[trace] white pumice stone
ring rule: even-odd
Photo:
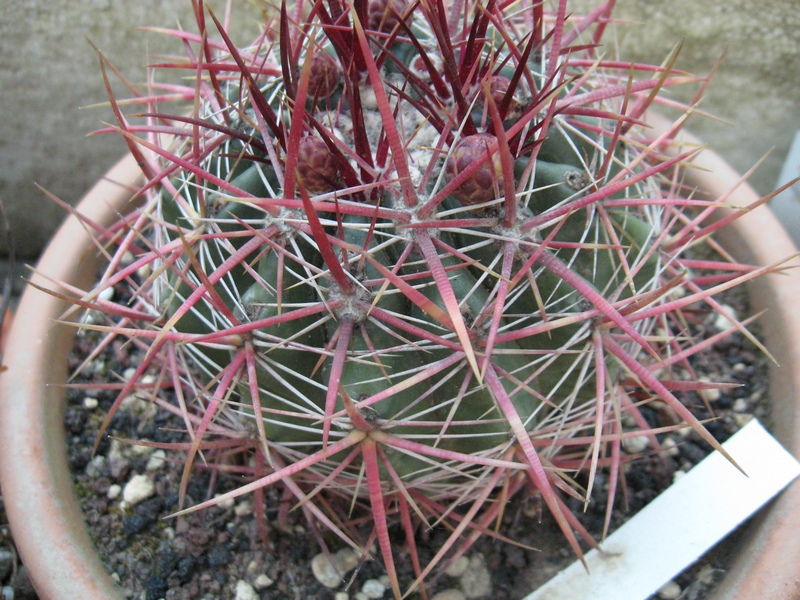
[[[342,580],[334,567],[324,554],[320,553],[315,556],[311,561],[311,572],[314,573],[314,578],[327,588],[334,588],[338,587]]]
[[[352,549],[346,548],[332,555],[333,564],[324,553],[317,554],[311,561],[312,572],[317,580],[323,585],[329,588],[337,588],[342,582],[342,576],[356,567],[359,561],[359,556]]]
[[[728,304],[721,305],[722,313],[717,314],[714,321],[714,326],[717,330],[722,331],[726,330],[733,326],[733,320],[738,320],[737,314],[735,309]]]
[[[464,574],[467,569],[469,565],[469,557],[462,555],[455,560],[452,564],[448,566],[445,572],[448,576],[455,577],[459,577]]]
[[[151,455],[147,463],[146,468],[147,471],[155,471],[160,469],[164,465],[166,458],[166,454],[164,450],[160,449],[155,449]]]
[[[625,452],[632,454],[636,454],[645,451],[649,445],[649,439],[645,436],[635,436],[637,437],[627,438],[622,440],[622,446]]]
[[[460,585],[464,594],[467,599],[475,599],[487,597],[491,597],[492,592],[491,575],[483,558],[479,553],[470,557],[468,569],[460,576]]]
[[[129,505],[133,506],[153,496],[155,492],[155,484],[147,475],[137,474],[132,477],[125,486],[122,493],[123,500]]]
[[[376,579],[367,579],[362,586],[361,592],[371,600],[375,600],[383,598],[386,589],[383,583]]]
[[[113,484],[109,486],[106,494],[108,499],[113,500],[117,499],[120,495],[122,490],[121,486],[117,484]]]
[[[260,600],[260,596],[253,587],[246,580],[240,580],[236,582],[235,595],[235,600]]]
[[[432,597],[431,600],[466,600],[464,593],[459,590],[455,589],[448,589],[439,592]]]
[[[669,581],[663,586],[658,590],[657,595],[660,600],[677,600],[680,596],[682,591],[680,585],[673,581]]]
[[[256,589],[264,589],[271,586],[275,582],[270,577],[263,573],[254,578],[253,585]]]
[[[114,297],[114,291],[113,287],[107,287],[101,291],[98,295],[99,300],[111,301]]]

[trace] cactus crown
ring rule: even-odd
[[[113,406],[137,388],[186,419],[188,461],[232,444],[256,456],[250,482],[228,497],[282,482],[311,518],[363,553],[374,535],[397,597],[401,594],[388,533],[394,519],[404,526],[419,586],[439,563],[462,552],[501,515],[504,499],[527,489],[539,494],[579,556],[579,536],[593,542],[566,507],[564,494],[588,499],[597,469],[610,467],[610,507],[618,482],[623,437],[646,434],[657,449],[658,439],[639,409],[642,403],[661,401],[714,447],[720,446],[675,394],[704,384],[676,381],[690,370],[687,359],[704,345],[689,334],[692,304],[719,310],[712,293],[753,275],[745,266],[688,258],[685,251],[716,229],[704,220],[718,206],[710,201],[698,219],[688,212],[700,203],[683,195],[679,168],[692,154],[668,155],[668,143],[685,118],[656,140],[642,124],[647,108],[662,101],[661,90],[680,83],[703,87],[707,80],[673,70],[674,56],[662,67],[616,62],[603,56],[600,44],[614,2],[606,2],[585,17],[569,16],[564,0],[549,12],[542,2],[361,0],[286,3],[251,46],[235,47],[222,23],[196,1],[199,33],[168,31],[187,46],[189,61],[155,64],[154,69],[186,67],[196,75],[188,85],[150,89],[129,100],[146,108],[140,125],[111,97],[118,124],[105,130],[122,134],[145,172],[140,204],[115,227],[97,233],[115,244],[115,256],[96,289],[84,296],[80,305],[104,311],[113,322],[96,329],[148,342],[150,351]],[[413,521],[453,523],[450,539],[428,564],[419,564]],[[127,280],[135,292],[128,306],[95,299],[101,290]],[[158,373],[159,390],[141,383],[147,373]],[[164,110],[167,99],[189,102],[172,111]],[[572,477],[581,470],[589,474],[583,488]],[[364,520],[345,521],[351,506]]]

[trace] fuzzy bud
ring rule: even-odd
[[[298,151],[296,173],[297,179],[306,189],[309,194],[321,194],[329,192],[335,189],[338,175],[338,165],[336,159],[324,141],[318,137],[309,135],[301,138],[298,145]]]
[[[336,89],[339,83],[341,73],[341,69],[336,59],[325,51],[319,51],[312,58],[311,70],[308,89],[308,98],[315,99],[321,101],[327,99]]]
[[[511,86],[511,80],[503,75],[493,74],[489,80],[489,92],[495,106],[500,110],[503,101],[507,93]],[[512,95],[506,111],[502,118],[505,120],[517,117],[520,113],[521,105],[516,95],[512,91]],[[479,89],[478,93],[483,97],[484,91]]]
[[[511,80],[505,76],[499,75],[492,75],[490,82],[490,93],[495,104],[499,108],[511,84]]]
[[[398,15],[403,15],[409,6],[408,0],[370,0],[368,7],[368,29],[386,33],[390,33],[399,22]]]
[[[463,205],[475,205],[490,201],[502,193],[504,182],[500,157],[496,152],[490,158],[486,160],[486,152],[497,145],[497,140],[494,135],[487,133],[480,133],[462,138],[453,149],[447,161],[446,172],[449,182],[477,161],[483,161],[482,165],[467,178],[452,194]]]

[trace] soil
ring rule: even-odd
[[[178,490],[183,466],[179,457],[162,457],[151,449],[121,443],[104,438],[94,458],[91,451],[100,424],[116,393],[70,389],[65,424],[69,440],[69,461],[75,477],[75,487],[93,539],[109,570],[128,598],[158,600],[239,598],[310,599],[336,599],[372,597],[360,592],[368,580],[386,581],[380,561],[368,561],[355,570],[350,582],[332,590],[317,582],[310,564],[320,549],[300,510],[291,513],[290,527],[282,530],[273,524],[281,500],[274,491],[266,494],[264,507],[269,520],[264,541],[249,497],[183,517],[165,520],[178,506]],[[464,577],[485,575],[491,591],[485,596],[500,600],[519,600],[575,559],[555,524],[533,498],[516,497],[505,511],[502,533],[531,549],[495,541],[484,535],[468,552],[471,561]],[[710,380],[742,383],[741,387],[710,395],[712,414],[698,395],[689,393],[685,399],[700,419],[716,417],[707,427],[722,442],[754,415],[768,426],[766,360],[741,334],[735,334],[695,360],[694,369]],[[709,449],[690,431],[687,435],[672,434],[673,448],[665,456],[645,455],[629,463],[626,475],[627,505],[614,510],[612,528],[616,528],[673,482],[676,471],[685,471],[705,457]],[[160,442],[181,441],[182,424],[160,410],[147,415],[148,405],[134,403],[114,417],[109,431],[114,438],[147,439]],[[675,580],[684,599],[701,599],[726,573],[729,552],[736,543],[729,538]],[[189,505],[238,486],[236,477],[199,470],[191,476],[188,492]],[[127,347],[117,346],[93,362],[88,380],[102,381],[125,372],[135,360]],[[597,479],[596,499],[585,513],[579,505],[570,506],[593,534],[601,534],[605,509],[603,480]],[[132,506],[120,502],[120,491],[136,474],[144,474],[155,483],[153,495]],[[14,562],[14,574],[0,572],[0,582],[14,589],[16,600],[36,597],[25,585],[25,571]],[[477,589],[455,574],[443,573],[427,586],[429,597],[442,590]],[[422,562],[431,557],[449,533],[439,528],[426,533],[418,543]],[[91,332],[77,337],[73,366],[94,346]],[[748,314],[744,292],[736,291],[723,299],[741,315]],[[398,565],[402,584],[414,581],[409,559],[401,554]],[[661,417],[655,410],[644,408],[644,415],[656,425]],[[5,526],[0,547],[14,548]],[[712,317],[699,326],[713,332]]]

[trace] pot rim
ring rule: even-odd
[[[89,537],[73,488],[66,456],[66,436],[63,424],[65,404],[61,386],[67,378],[67,359],[75,333],[74,328],[54,325],[53,321],[60,318],[68,306],[65,302],[28,285],[23,293],[8,337],[4,359],[9,370],[0,377],[0,477],[5,508],[16,545],[36,591],[44,599],[65,599],[106,600],[123,597],[104,567]],[[29,281],[40,286],[52,287],[54,281],[61,281],[87,289],[94,281],[101,259],[84,224],[72,213],[60,227],[42,255]],[[77,208],[82,215],[101,226],[110,225],[131,198],[141,172],[132,156],[125,156],[84,197]]]

